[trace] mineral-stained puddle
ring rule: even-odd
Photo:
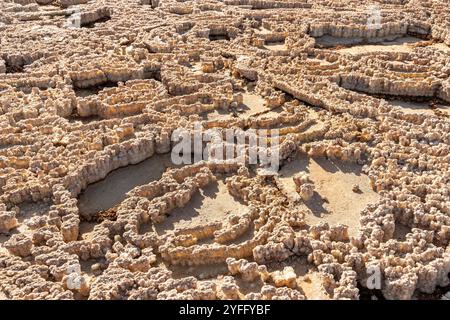
[[[103,211],[113,207],[121,202],[125,199],[127,193],[135,187],[146,184],[159,179],[164,171],[169,167],[174,167],[170,159],[170,153],[162,155],[155,154],[150,158],[135,165],[131,165],[117,169],[108,174],[105,179],[90,185],[79,195],[78,205],[80,212],[86,215],[90,215],[100,211]]]
[[[344,224],[349,226],[349,233],[354,236],[359,228],[360,213],[368,204],[375,203],[379,198],[378,194],[370,188],[370,181],[368,177],[361,172],[361,166],[355,164],[338,161],[333,161],[322,158],[308,158],[304,155],[285,165],[280,171],[280,180],[287,192],[293,198],[299,198],[295,190],[295,185],[292,178],[294,174],[300,171],[304,171],[308,173],[314,184],[315,190],[313,197],[309,200],[305,202],[301,202],[300,206],[310,210],[310,214],[306,216],[306,222],[311,225],[317,224],[323,221],[327,222],[331,225]],[[354,184],[358,185],[361,191],[356,193],[351,190]]]

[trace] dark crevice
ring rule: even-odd
[[[443,287],[436,287],[433,293],[423,293],[417,290],[414,294],[413,298],[420,300],[440,300],[446,293],[450,291],[450,285]],[[369,289],[365,287],[358,283],[357,287],[359,291],[360,300],[386,300],[382,292],[382,290],[378,289]],[[448,274],[449,280],[450,278],[450,274]]]

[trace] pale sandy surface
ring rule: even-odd
[[[435,115],[435,110],[430,107],[430,102],[414,102],[398,100],[393,100],[388,102],[394,106],[400,107],[403,112],[411,114],[414,113],[431,115]],[[437,110],[441,111],[445,114],[450,115],[450,105],[436,104],[435,106]]]

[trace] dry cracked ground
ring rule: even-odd
[[[447,0],[110,0],[0,0],[0,299],[450,299],[450,200],[449,196],[450,130],[450,8]],[[244,157],[242,161],[206,159],[186,165],[172,162],[173,133],[182,127],[189,137],[210,129],[223,135],[232,130],[253,134],[268,145],[257,150],[277,156],[281,166],[278,172],[265,171]],[[274,135],[262,135],[263,129],[278,130],[278,145]],[[243,146],[234,142],[228,144],[233,153]],[[251,150],[250,139],[242,148]]]

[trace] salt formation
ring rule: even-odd
[[[377,28],[369,28],[367,10],[372,1],[207,0],[203,1],[150,0],[102,0],[20,1],[0,0],[2,44],[0,51],[0,296],[12,299],[312,299],[305,278],[330,299],[360,299],[362,290],[372,290],[373,274],[378,275],[380,291],[386,299],[412,299],[449,285],[450,259],[449,135],[450,73],[450,11],[446,0],[422,1],[382,1],[379,5],[381,21]],[[78,207],[78,197],[88,186],[106,178],[116,169],[132,170],[134,164],[175,150],[174,132],[181,129],[191,138],[202,131],[224,138],[230,128],[262,140],[265,146],[209,140],[203,144],[218,157],[170,166],[156,180],[130,189],[119,204],[102,212],[86,213]],[[275,154],[282,167],[299,159],[318,160],[327,172],[345,171],[344,162],[360,169],[349,173],[363,176],[378,197],[360,211],[355,235],[345,223],[327,223],[328,212],[319,224],[310,218],[323,213],[323,204],[332,201],[320,193],[325,183],[299,164],[291,175],[292,190],[277,173],[264,171],[268,164],[256,165],[245,155],[237,161],[220,159],[219,152],[237,155],[240,151]],[[214,199],[222,191],[239,204],[218,204],[214,210],[202,209],[202,198]],[[360,182],[335,190],[336,194],[367,197],[367,189]],[[394,100],[422,102],[429,109],[410,112],[393,104]],[[399,42],[408,50],[385,49]],[[376,47],[369,50],[351,50],[367,44]],[[279,136],[259,132],[276,128]]]

